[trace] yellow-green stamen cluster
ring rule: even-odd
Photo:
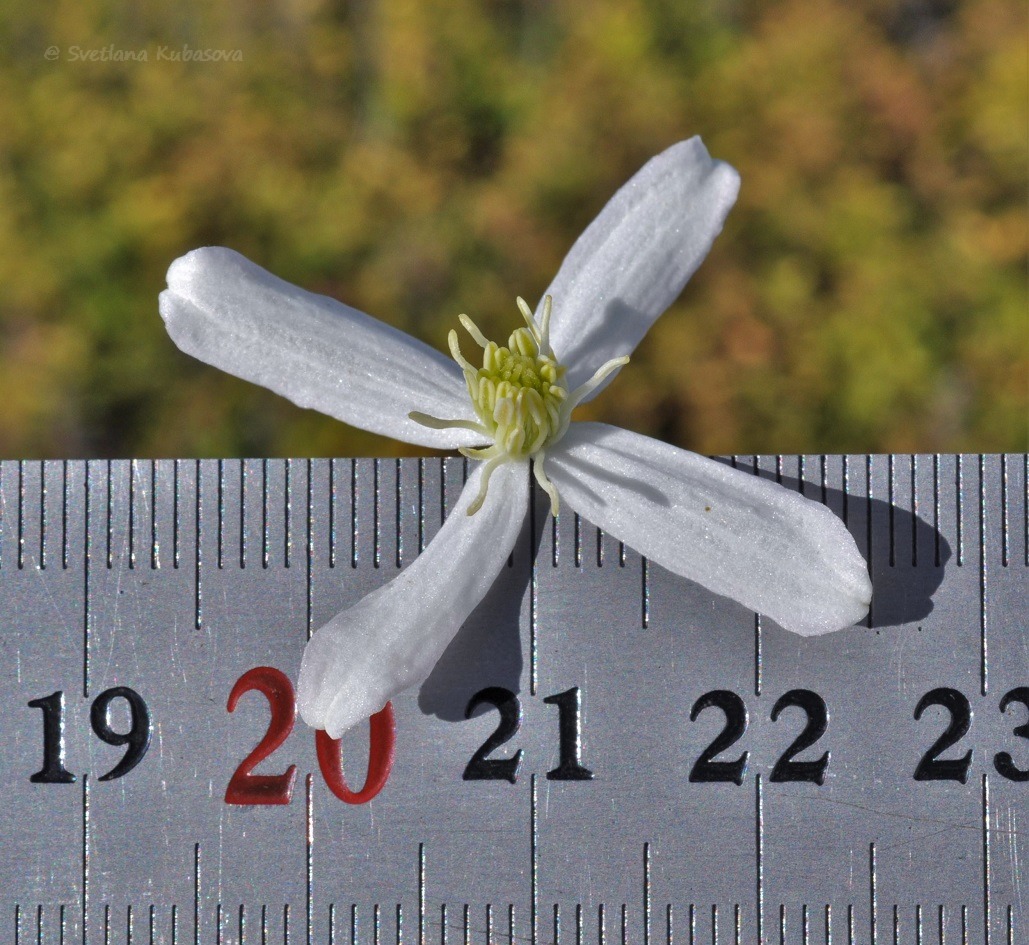
[[[587,382],[570,394],[565,384],[566,368],[558,362],[548,340],[553,299],[545,296],[539,326],[524,300],[518,297],[517,302],[526,324],[512,333],[505,348],[487,339],[467,315],[459,315],[460,323],[483,350],[482,367],[478,369],[462,355],[456,331],[451,331],[448,339],[452,355],[464,372],[467,388],[478,420],[442,420],[417,412],[409,414],[415,421],[435,429],[452,428],[470,429],[493,442],[481,448],[460,447],[460,452],[467,457],[486,461],[479,494],[467,511],[470,516],[482,506],[491,474],[498,465],[506,461],[531,460],[536,479],[551,499],[553,513],[557,513],[559,501],[556,490],[545,474],[543,464],[547,447],[557,442],[567,429],[573,407],[597,387],[611,372],[628,361],[627,357],[617,358],[607,363]]]
[[[561,407],[568,395],[563,380],[566,371],[553,357],[542,353],[528,328],[518,328],[510,337],[506,348],[489,341],[484,345],[482,367],[477,369],[467,362],[462,364],[469,393],[477,415],[496,445],[511,459],[529,458],[544,448],[561,424]]]

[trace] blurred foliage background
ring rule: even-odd
[[[292,282],[345,300],[444,349],[446,332],[464,310],[497,337],[518,324],[514,296],[539,297],[574,239],[616,188],[652,154],[693,133],[743,174],[742,196],[711,256],[612,387],[587,412],[705,453],[1026,449],[1029,418],[1029,312],[1027,298],[1027,10],[1022,0],[258,0],[124,2],[120,0],[55,0],[0,6],[0,457],[405,454],[404,446],[342,426],[187,358],[166,337],[156,306],[169,262],[199,244],[227,244]],[[220,49],[237,61],[194,61],[188,53]]]

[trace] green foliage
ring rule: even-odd
[[[155,304],[170,261],[198,244],[230,245],[292,282],[339,297],[441,347],[458,311],[468,311],[490,335],[504,335],[518,323],[514,296],[539,297],[573,239],[621,182],[658,150],[694,132],[743,174],[741,199],[707,263],[637,353],[624,379],[583,411],[704,452],[1026,449],[1029,408],[1029,322],[1026,287],[1026,10],[1014,0],[969,0],[952,8],[903,6],[884,0],[749,0],[741,4],[695,4],[672,0],[350,0],[136,6],[91,0],[0,13],[0,321],[0,456],[402,454],[407,448],[342,426],[188,359],[166,337]],[[169,61],[185,45],[191,50],[240,50],[242,61]],[[124,60],[125,51],[146,52],[147,61]]]

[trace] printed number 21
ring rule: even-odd
[[[292,797],[296,775],[296,765],[291,765],[283,774],[267,775],[253,774],[254,768],[280,747],[291,733],[296,718],[296,701],[291,681],[275,667],[256,667],[243,674],[236,682],[229,696],[227,710],[233,713],[242,695],[253,690],[261,692],[269,702],[271,717],[265,736],[237,768],[226,789],[225,802],[238,805],[288,804]],[[355,792],[349,789],[342,772],[339,740],[332,740],[325,731],[316,731],[316,747],[320,770],[330,790],[341,800],[350,804],[368,803],[381,791],[389,776],[393,761],[395,741],[395,721],[391,702],[371,718],[368,772],[362,790]]]
[[[505,780],[515,783],[523,752],[519,748],[512,757],[498,759],[489,757],[494,750],[509,741],[519,730],[521,719],[521,707],[517,696],[510,690],[500,687],[488,687],[474,694],[466,707],[465,718],[470,719],[475,709],[484,704],[492,705],[501,714],[498,726],[474,754],[466,766],[463,776],[463,780]],[[543,702],[558,706],[559,746],[559,766],[546,774],[548,780],[591,781],[594,773],[581,763],[581,700],[579,687],[573,687],[567,691],[546,697]]]

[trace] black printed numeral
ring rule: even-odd
[[[151,739],[151,727],[148,709],[143,699],[131,688],[119,686],[106,690],[95,699],[91,707],[91,726],[94,732],[102,741],[115,746],[128,745],[124,755],[115,767],[100,777],[101,781],[113,780],[122,777],[138,765],[148,750]],[[110,726],[109,711],[112,702],[119,698],[124,699],[130,708],[130,729],[124,733],[115,732]]]
[[[742,699],[736,694],[727,690],[717,690],[706,693],[698,698],[691,709],[690,721],[695,722],[702,711],[710,707],[721,709],[725,717],[725,726],[695,762],[689,775],[689,781],[702,783],[727,782],[742,785],[745,776],[749,752],[744,751],[735,761],[715,761],[716,756],[737,742],[744,735],[748,721],[747,711]]]
[[[491,754],[507,742],[518,732],[521,722],[521,705],[517,696],[507,688],[489,687],[473,695],[466,708],[465,718],[470,719],[475,709],[486,703],[499,710],[498,726],[475,752],[465,768],[463,780],[505,780],[515,784],[523,752],[520,748],[510,758],[491,758]],[[544,702],[558,706],[559,764],[545,775],[548,780],[591,781],[594,773],[582,763],[581,732],[581,693],[577,686],[563,692],[544,698]]]
[[[127,687],[119,686],[104,691],[92,702],[90,715],[93,732],[103,741],[114,746],[128,745],[124,755],[116,766],[98,779],[104,781],[120,778],[137,766],[147,752],[151,737],[151,721],[145,701],[133,690]],[[43,714],[43,767],[29,777],[32,783],[74,783],[77,777],[64,767],[65,748],[64,744],[65,712],[63,691],[56,691],[50,695],[29,701],[27,706],[40,709]],[[109,718],[110,706],[115,699],[125,699],[130,709],[130,725],[127,733],[116,732],[111,726]]]
[[[543,698],[545,703],[557,705],[559,713],[559,766],[546,774],[548,780],[592,780],[593,772],[581,764],[581,696],[578,686],[561,693]]]
[[[1015,782],[1029,782],[1029,768],[1023,769],[1016,767],[1011,754],[1005,751],[997,754],[994,758],[994,765],[997,771],[1004,777]],[[1029,713],[1029,687],[1022,686],[1011,690],[1002,699],[999,711],[1003,714],[1012,703],[1020,703]],[[1014,734],[1029,742],[1029,721],[1014,728]]]
[[[749,754],[746,750],[735,760],[716,760],[717,756],[731,747],[744,736],[748,723],[748,713],[742,698],[732,691],[714,690],[700,696],[691,708],[690,721],[694,723],[702,712],[711,707],[719,708],[725,716],[725,725],[719,734],[698,757],[690,771],[689,781],[702,783],[725,782],[742,785],[746,775]],[[799,754],[814,745],[827,731],[829,717],[825,702],[818,694],[809,690],[794,689],[781,696],[772,708],[771,719],[774,723],[786,708],[795,707],[802,709],[807,717],[807,723],[799,735],[775,763],[770,780],[776,782],[809,782],[822,785],[830,758],[828,750],[817,760],[805,761],[794,760]]]
[[[499,711],[499,725],[474,754],[466,766],[463,776],[463,780],[506,780],[513,784],[516,780],[517,772],[523,753],[521,749],[517,750],[513,757],[506,759],[493,759],[488,756],[496,749],[511,739],[519,730],[521,719],[521,709],[517,696],[509,690],[499,687],[488,687],[475,694],[466,707],[465,718],[470,719],[475,709],[482,704],[490,704]]]
[[[771,721],[776,721],[782,711],[789,707],[798,707],[806,713],[807,722],[801,733],[777,761],[770,776],[771,782],[811,782],[823,786],[825,773],[831,755],[827,750],[819,759],[810,761],[798,761],[792,760],[800,753],[817,742],[826,732],[828,724],[828,712],[824,700],[811,690],[796,689],[786,693],[776,701],[771,714]]]
[[[914,772],[914,780],[921,781],[954,780],[964,784],[967,780],[972,754],[971,748],[959,759],[942,759],[938,756],[960,741],[969,731],[972,718],[972,712],[967,698],[957,690],[946,687],[938,687],[925,694],[919,701],[914,712],[914,720],[919,721],[927,707],[935,705],[943,707],[950,715],[950,721],[946,729],[921,758]]]
[[[43,713],[43,767],[29,777],[32,783],[75,783],[76,777],[64,767],[65,750],[64,745],[64,691],[56,691],[50,695],[29,701],[27,706],[40,709]]]

